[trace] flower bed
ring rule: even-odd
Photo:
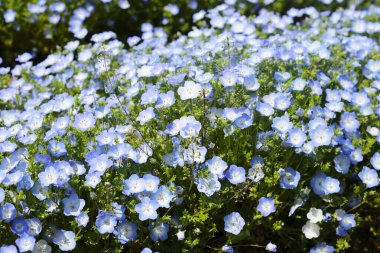
[[[221,5],[214,9],[194,14],[194,21],[204,25],[169,43],[164,30],[147,25],[142,36],[128,38],[129,50],[110,31],[92,36],[90,45],[73,41],[37,65],[32,65],[30,53],[20,55],[14,68],[0,68],[0,103],[1,109],[0,148],[1,152],[0,179],[0,224],[1,252],[30,251],[38,252],[63,251],[86,252],[90,249],[107,252],[180,252],[260,252],[266,250],[274,252],[327,252],[364,249],[374,252],[378,246],[373,242],[380,231],[377,223],[380,197],[378,192],[380,163],[380,105],[379,8],[373,6],[365,11],[345,10],[318,13],[315,8],[293,9],[282,17],[263,9],[255,18],[246,18],[229,5]],[[294,22],[300,16],[308,17],[300,24]],[[207,16],[211,22],[201,22]]]

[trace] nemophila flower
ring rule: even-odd
[[[229,169],[226,173],[226,177],[229,181],[230,183],[235,184],[239,184],[244,182],[246,178],[245,175],[245,170],[243,167],[239,167],[235,165],[231,165]]]
[[[198,146],[198,145],[194,143],[190,143],[188,149],[185,149],[183,154],[184,158],[184,160],[190,164],[194,163],[202,163],[204,162],[207,151],[207,149],[206,148],[202,146]]]
[[[95,126],[96,121],[92,113],[86,112],[82,114],[78,114],[75,116],[74,125],[73,123],[74,128],[75,128],[81,131],[86,131],[90,129]]]
[[[320,228],[317,224],[310,222],[312,221],[307,221],[305,225],[302,227],[302,231],[307,239],[318,238],[320,234]]]
[[[83,208],[85,204],[85,200],[83,199],[79,199],[78,195],[76,194],[71,194],[68,198],[64,198],[62,201],[64,205],[64,214],[67,216],[78,216]]]
[[[17,146],[16,144],[7,140],[8,141],[6,141],[2,143],[0,143],[0,152],[5,153],[11,153],[16,150]]]
[[[135,223],[125,220],[121,220],[123,221],[120,221],[114,232],[115,236],[117,236],[118,240],[123,244],[136,240],[138,235],[137,234],[137,226]]]
[[[86,186],[89,186],[93,188],[97,188],[96,187],[101,181],[102,180],[101,177],[102,174],[99,172],[91,172],[93,173],[88,173],[85,177],[86,180],[85,183]]]
[[[202,127],[200,123],[200,122],[191,123],[193,122],[189,123],[187,123],[180,131],[180,135],[184,138],[194,138],[198,136],[200,131]]]
[[[28,231],[29,228],[27,223],[24,218],[20,217],[21,218],[17,218],[12,221],[12,226],[11,228],[13,233],[14,233],[20,236]]]
[[[366,186],[368,188],[370,188],[378,186],[380,182],[379,183],[379,178],[376,170],[368,168],[369,167],[363,166],[363,168],[359,174],[358,172],[358,175],[361,180]]]
[[[224,230],[235,235],[238,235],[241,231],[245,224],[245,222],[244,220],[238,212],[232,212],[232,213],[224,217]]]
[[[111,145],[113,143],[116,136],[115,133],[110,131],[104,130],[96,137],[96,139],[99,145],[103,146],[104,145]]]
[[[50,245],[49,246],[45,240],[42,239],[35,243],[35,245],[33,251],[33,253],[51,253],[52,251],[52,247]]]
[[[314,208],[310,208],[309,212],[307,214],[307,218],[311,221],[309,222],[316,223],[321,222],[324,218],[323,211],[320,209]]]
[[[356,118],[356,114],[352,112],[344,112],[341,117],[340,124],[340,125],[345,131],[349,133],[354,132],[359,128],[360,124],[360,123]]]
[[[35,239],[34,237],[27,234],[24,234],[20,236],[21,237],[15,240],[16,244],[19,249],[19,252],[23,252],[32,251],[34,247],[35,243]]]
[[[139,121],[141,126],[142,125],[143,125],[151,120],[155,117],[154,108],[152,107],[148,107],[148,108],[140,112],[138,118],[137,116],[136,121]]]
[[[253,181],[255,182],[259,182],[260,180],[264,178],[265,174],[263,172],[261,168],[257,168],[253,167],[248,170],[248,178]]]
[[[139,176],[135,174],[132,174],[128,179],[124,180],[124,188],[123,193],[127,195],[132,194],[139,193],[145,190],[145,181],[143,178],[139,178]]]
[[[322,146],[326,146],[330,145],[331,141],[332,138],[334,133],[332,128],[325,127],[321,126],[319,126],[314,129],[310,131],[309,135],[312,141],[313,146],[317,147]]]
[[[215,174],[211,174],[208,178],[200,177],[196,182],[198,191],[201,192],[205,193],[208,197],[213,195],[215,192],[220,190],[221,188],[221,184],[218,180],[218,178]]]
[[[266,103],[261,103],[261,102],[257,105],[256,109],[261,115],[269,117],[270,116],[274,113],[274,109],[273,108],[270,104]]]
[[[244,129],[251,126],[253,123],[251,117],[244,113],[244,114],[239,117],[233,121],[233,124],[240,129]]]
[[[185,81],[184,85],[183,87],[179,87],[177,91],[182,101],[183,100],[192,99],[196,98],[200,95],[202,88],[200,84],[192,81]]]
[[[243,84],[248,91],[257,91],[260,87],[260,85],[258,81],[255,77],[251,75],[251,76],[244,77],[244,79]]]
[[[224,87],[230,87],[235,85],[238,79],[238,75],[233,72],[229,70],[225,70],[222,75],[219,79],[219,80]]]
[[[175,103],[175,96],[174,92],[170,90],[166,93],[163,93],[159,94],[156,105],[154,106],[157,108],[167,108],[171,106]]]
[[[0,253],[18,253],[18,250],[17,250],[16,246],[12,245],[2,245],[0,248]]]
[[[1,204],[4,200],[5,198],[5,193],[4,189],[0,187],[0,202]],[[2,181],[1,179],[0,182]]]
[[[47,187],[53,184],[56,184],[58,179],[58,171],[52,166],[46,167],[44,171],[39,173],[38,175],[39,181],[42,187]]]
[[[302,91],[306,85],[306,80],[303,79],[298,77],[299,78],[294,79],[291,84],[292,84],[292,89],[298,91]]]
[[[348,173],[349,169],[351,165],[351,161],[350,160],[346,155],[342,154],[340,154],[334,158],[335,170],[340,173],[344,174]]]
[[[273,129],[278,131],[279,133],[284,134],[286,133],[293,128],[293,122],[292,124],[289,120],[289,117],[286,115],[285,115],[281,117],[277,117],[273,119],[272,129],[273,127]]]
[[[75,233],[71,231],[68,231],[61,229],[55,232],[53,239],[53,243],[60,247],[58,248],[63,251],[69,251],[73,250],[76,246]]]
[[[92,159],[88,162],[90,166],[89,174],[90,173],[99,172],[100,174],[104,174],[105,171],[113,165],[113,164],[112,160],[108,159],[108,156],[104,154],[101,155],[96,157]]]
[[[152,199],[156,201],[160,207],[170,208],[170,202],[173,201],[173,200],[175,196],[166,186],[160,186],[160,188],[152,195]]]
[[[283,188],[288,189],[292,189],[296,188],[300,179],[300,173],[292,168],[288,167],[289,168],[286,168],[284,172],[281,176],[280,181],[280,186]]]
[[[0,220],[2,220],[7,223],[11,221],[16,218],[17,212],[17,211],[14,205],[10,203],[5,203],[4,205],[0,206]]]
[[[80,214],[76,216],[76,220],[79,227],[80,226],[86,227],[86,225],[87,225],[89,221],[89,217],[85,212],[81,212]]]
[[[9,9],[5,11],[3,16],[4,16],[5,21],[6,23],[10,23],[14,22],[15,19],[17,14],[14,10],[10,9]]]
[[[380,170],[380,154],[379,152],[375,152],[372,157],[371,156],[370,162],[374,169],[379,170]]]
[[[362,161],[363,160],[362,151],[360,148],[357,148],[350,152],[349,157],[351,162],[355,165]]]
[[[300,148],[306,140],[307,138],[305,133],[299,128],[294,128],[288,131],[288,137],[287,141],[291,146]]]
[[[149,248],[145,248],[140,252],[143,253],[153,253],[153,251]]]
[[[334,251],[334,247],[332,246],[330,246],[325,243],[317,243],[317,245],[313,247],[310,251],[310,253],[322,253],[320,252],[327,253],[333,253]]]
[[[355,216],[352,214],[343,214],[340,219],[339,224],[342,228],[346,230],[350,230],[351,228],[356,226]]]
[[[42,230],[42,226],[41,221],[37,218],[30,218],[25,220],[28,226],[28,230],[27,233],[32,236],[36,236],[40,234]]]
[[[223,176],[224,171],[228,168],[228,164],[221,158],[219,156],[215,156],[211,159],[206,161],[205,163],[207,167],[207,168],[212,174],[216,175],[220,178],[224,177]]]
[[[160,223],[151,228],[150,238],[154,241],[158,241],[159,240],[163,241],[168,239],[169,225],[168,225],[164,223]]]
[[[117,223],[117,218],[104,211],[100,210],[99,212],[95,223],[99,232],[99,233],[103,234],[108,233],[113,233],[116,225]]]
[[[142,198],[141,203],[140,203],[135,206],[135,210],[139,215],[139,219],[142,221],[149,219],[156,219],[158,215],[156,211],[159,207],[160,206],[156,200],[152,200],[147,197],[143,197],[145,198]]]
[[[55,141],[56,140],[50,140],[48,146],[48,151],[55,157],[59,157],[65,155],[67,151],[64,143]]]
[[[266,245],[266,250],[272,252],[277,252],[277,245],[274,244],[270,242]]]
[[[331,177],[326,176],[328,177],[324,178],[323,183],[322,181],[322,186],[324,190],[324,194],[327,195],[334,193],[338,193],[340,190],[340,183],[338,179],[335,179]]]
[[[259,203],[257,207],[257,211],[258,211],[265,217],[269,216],[272,213],[276,211],[275,204],[275,203],[274,199],[270,198],[261,197],[259,200]]]
[[[145,181],[145,190],[149,192],[153,192],[153,193],[157,191],[159,183],[160,183],[160,179],[157,177],[150,174],[145,174],[143,177],[143,178]]]
[[[275,98],[274,103],[274,108],[275,108],[282,111],[286,110],[290,105],[291,103],[289,98],[282,94],[281,94]]]

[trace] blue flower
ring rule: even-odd
[[[306,135],[301,129],[297,128],[294,128],[288,131],[288,139],[287,141],[291,146],[300,148],[306,140],[307,139]]]
[[[21,218],[17,218],[12,221],[12,232],[20,236],[28,231],[29,229],[28,225],[24,218],[20,217]]]
[[[76,246],[75,236],[74,232],[61,229],[55,232],[53,240],[53,243],[60,247],[58,248],[63,251],[69,251],[73,250]]]
[[[216,175],[220,178],[224,177],[223,176],[224,171],[228,168],[228,164],[221,158],[219,156],[215,156],[211,159],[206,161],[205,163],[208,169],[212,174]]]
[[[261,115],[269,117],[270,116],[273,114],[274,114],[274,110],[272,106],[268,103],[261,103],[261,102],[257,105],[256,109]]]
[[[137,226],[135,223],[125,220],[121,220],[118,225],[114,232],[115,236],[117,236],[119,241],[123,244],[137,239]]]
[[[145,182],[145,189],[146,191],[154,193],[155,192],[158,190],[158,186],[160,182],[160,179],[157,177],[150,174],[145,174],[143,177],[143,178]]]
[[[360,123],[356,118],[356,114],[353,112],[344,112],[341,117],[340,124],[340,125],[346,132],[350,133],[354,132],[359,128],[360,124]]]
[[[323,180],[322,185],[322,186],[324,189],[325,196],[326,195],[334,193],[338,193],[340,190],[340,183],[338,179],[333,179],[335,178],[329,177],[328,176]]]
[[[140,203],[135,206],[135,210],[139,215],[139,219],[142,221],[149,219],[156,219],[158,215],[156,210],[160,207],[160,206],[156,200],[152,200],[147,197],[143,197]]]
[[[175,102],[175,96],[174,92],[170,90],[170,91],[166,92],[168,93],[163,93],[159,94],[156,105],[154,106],[157,108],[167,108],[174,104]]]
[[[5,193],[4,189],[0,187],[0,203],[2,203],[4,201],[5,197]],[[1,179],[0,181],[1,183]]]
[[[274,244],[270,242],[266,245],[266,250],[272,252],[277,252],[277,245]]]
[[[339,224],[341,227],[347,231],[356,226],[355,216],[352,214],[343,214],[340,218]]]
[[[259,200],[259,203],[257,207],[257,210],[265,217],[269,216],[272,213],[276,211],[275,204],[275,203],[274,199],[270,198],[261,197]]]
[[[252,120],[248,115],[244,113],[245,114],[243,114],[239,117],[233,121],[233,125],[234,125],[240,129],[244,129],[252,125],[253,124]]]
[[[379,170],[380,170],[380,154],[379,152],[375,152],[372,157],[371,156],[370,162],[374,169]]]
[[[106,233],[113,233],[116,225],[117,224],[117,220],[116,217],[113,216],[108,213],[101,210],[99,212],[95,223],[98,229],[99,233],[103,234]]]
[[[235,73],[229,70],[225,70],[222,75],[219,79],[223,86],[226,87],[230,87],[235,85],[237,81],[238,77]]]
[[[0,220],[5,220],[3,221],[7,223],[11,221],[16,218],[17,212],[17,211],[13,204],[9,203],[7,203],[2,206],[0,206]]]
[[[224,217],[224,230],[235,235],[238,235],[241,231],[245,224],[245,222],[241,215],[237,212],[233,212],[228,215]]]
[[[280,181],[280,186],[283,188],[288,189],[292,189],[296,188],[300,179],[300,173],[292,168],[288,167],[287,169],[286,167],[284,174],[281,176]]]
[[[139,121],[141,126],[142,125],[143,125],[151,120],[155,117],[154,108],[152,107],[148,107],[148,108],[140,112],[138,118],[137,116],[136,121]]]
[[[16,239],[16,244],[18,247],[20,252],[23,252],[32,251],[34,247],[35,243],[35,239],[34,237],[27,234],[22,234],[20,238]]]
[[[334,251],[334,247],[332,246],[326,245],[326,243],[317,243],[317,245],[312,248],[309,253],[318,253],[322,252],[327,253],[333,253]]]
[[[129,178],[129,179],[124,180],[124,185],[123,194],[127,195],[132,194],[139,193],[145,190],[145,181],[143,178],[139,178],[139,176],[135,174],[132,174]]]
[[[364,166],[362,170],[358,175],[361,180],[366,186],[367,188],[371,188],[379,185],[379,178],[377,173],[376,170],[368,168],[369,167]]]
[[[156,225],[152,228],[151,229],[150,238],[154,241],[162,240],[161,241],[167,240],[168,236],[169,229],[169,225],[168,225],[164,223],[158,223],[160,224]]]
[[[73,123],[74,128],[75,128],[81,131],[86,131],[90,129],[95,126],[96,121],[92,113],[87,112],[82,114],[78,114],[75,116],[74,125]]]
[[[278,131],[279,133],[284,134],[286,133],[293,128],[293,122],[292,124],[289,120],[289,117],[286,115],[285,115],[281,117],[277,117],[273,119],[272,129],[273,127],[273,129]]]
[[[201,192],[205,193],[208,197],[213,195],[215,192],[220,190],[221,188],[221,184],[218,180],[218,178],[215,174],[211,174],[208,178],[200,177],[196,182],[198,191]]]
[[[324,126],[319,126],[312,130],[311,130],[309,134],[312,141],[312,144],[316,147],[322,146],[326,146],[330,145],[331,141],[332,138],[334,133],[332,128],[322,127]]]
[[[351,161],[350,160],[346,155],[342,154],[339,155],[334,158],[335,168],[335,170],[340,173],[344,174],[348,173],[349,169],[351,165]]]
[[[17,248],[13,245],[2,245],[0,248],[0,253],[18,253]]]
[[[226,173],[226,178],[231,182],[229,183],[236,184],[243,183],[245,180],[246,179],[245,174],[246,173],[244,168],[243,167],[239,167],[235,165],[231,165],[229,169]]]
[[[185,100],[197,98],[201,93],[202,88],[200,84],[192,81],[185,81],[185,82],[183,87],[179,87],[177,91],[181,99],[181,100]]]
[[[85,200],[83,199],[79,199],[78,195],[76,194],[71,194],[69,198],[64,198],[62,201],[64,205],[64,214],[67,216],[78,216],[81,212],[85,204]]]
[[[54,140],[51,140],[48,145],[48,151],[55,157],[59,157],[65,155],[67,151],[66,152],[65,144],[61,142],[58,142]]]
[[[81,212],[77,217],[76,215],[76,220],[78,224],[78,226],[81,226],[86,227],[86,224],[87,226],[89,220],[89,216],[84,212]]]

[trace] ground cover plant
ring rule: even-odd
[[[73,40],[38,64],[33,64],[31,53],[18,55],[16,67],[0,67],[0,159],[0,252],[86,252],[90,249],[106,252],[375,252],[379,250],[379,226],[380,114],[380,55],[379,51],[380,7],[372,6],[366,10],[344,9],[320,12],[316,8],[291,9],[283,16],[264,9],[256,17],[247,17],[226,3],[212,9],[196,13],[191,17],[198,27],[170,42],[163,28],[144,23],[142,37],[130,36],[126,45],[110,31],[92,35],[90,44]],[[298,17],[306,17],[301,23],[297,22]]]

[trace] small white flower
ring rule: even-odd
[[[316,223],[317,223],[323,220],[324,217],[323,212],[321,209],[314,208],[310,208],[309,212],[307,214],[307,218],[311,221],[309,222]]]
[[[302,231],[307,239],[318,238],[320,234],[320,227],[316,224],[309,221],[302,227]]]

